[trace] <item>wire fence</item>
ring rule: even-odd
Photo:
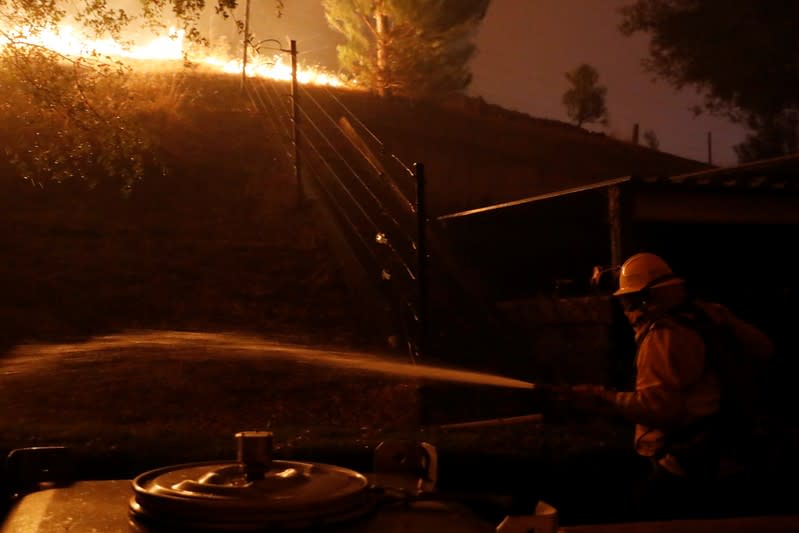
[[[402,338],[411,359],[415,362],[421,355],[423,344],[425,295],[420,292],[420,267],[426,259],[426,251],[420,247],[420,217],[417,211],[419,200],[415,198],[417,173],[415,168],[387,150],[385,142],[357,116],[334,90],[327,87],[308,87],[301,85],[296,93],[291,93],[289,83],[261,78],[249,78],[244,89],[254,110],[263,116],[263,127],[278,133],[286,148],[285,155],[297,165],[292,149],[295,144],[300,147],[296,159],[303,161],[296,175],[313,195],[334,214],[337,225],[362,269],[391,305],[398,338]]]

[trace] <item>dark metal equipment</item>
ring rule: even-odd
[[[367,475],[339,466],[321,463],[275,459],[273,455],[273,433],[266,431],[244,431],[236,434],[236,460],[190,463],[164,467],[142,473],[131,480],[78,481],[72,478],[66,481],[61,473],[68,462],[65,453],[54,454],[52,449],[24,449],[13,452],[14,464],[25,463],[25,470],[34,472],[36,484],[14,494],[11,510],[0,528],[0,533],[83,531],[101,531],[105,533],[158,533],[180,531],[224,532],[237,531],[266,532],[291,531],[385,533],[412,531],[454,531],[466,533],[516,532],[519,525],[547,524],[542,533],[556,533],[557,513],[549,505],[541,518],[534,514],[508,517],[501,527],[476,516],[459,498],[437,492],[438,459],[436,448],[425,442],[382,442],[374,451],[374,472]],[[47,483],[47,474],[51,471],[58,475],[58,483]],[[62,459],[59,466],[54,464],[55,455]]]
[[[318,463],[272,460],[273,433],[264,431],[237,432],[237,460],[233,462],[187,464],[163,468],[144,473],[134,479],[132,485],[134,494],[130,501],[130,512],[137,521],[161,527],[233,531],[291,530],[324,527],[362,517],[374,508],[376,500],[367,480],[362,474],[342,467]]]
[[[628,533],[647,531],[700,532],[722,530],[728,532],[761,531],[794,532],[798,517],[794,515],[710,520],[678,520],[667,522],[611,524],[560,527],[557,509],[543,501],[534,501],[520,507],[509,506],[504,516],[494,521],[476,512],[469,503],[490,501],[485,494],[441,492],[436,486],[438,467],[437,448],[425,442],[382,442],[374,451],[374,472],[365,474],[330,464],[275,459],[272,452],[273,434],[267,431],[245,431],[236,434],[237,452],[235,460],[170,466],[143,473],[134,479],[78,480],[73,477],[69,450],[61,447],[27,448],[12,451],[5,466],[20,475],[12,492],[9,511],[0,522],[0,533],[61,533],[68,531],[115,533],[232,532],[398,533],[417,532],[497,533]]]

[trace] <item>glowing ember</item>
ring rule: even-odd
[[[184,58],[194,63],[205,65],[218,71],[231,74],[242,74],[242,60],[205,53],[195,48],[189,49],[185,40],[185,31],[171,28],[165,36],[157,36],[145,44],[123,44],[111,39],[90,39],[83,37],[70,26],[64,26],[56,30],[39,31],[35,33],[25,28],[0,34],[6,38],[5,46],[41,46],[68,57],[104,57],[141,61],[157,61],[161,67],[170,62],[182,62]],[[277,55],[271,58],[257,55],[248,58],[246,73],[248,77],[264,78],[285,81],[291,80],[291,68],[284,57]],[[299,83],[340,87],[348,85],[345,81],[321,69],[298,65],[297,78]]]

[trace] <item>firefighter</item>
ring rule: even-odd
[[[649,253],[639,253],[626,260],[620,270],[618,288],[614,294],[634,332],[636,344],[635,386],[633,391],[612,391],[596,385],[579,385],[571,388],[568,399],[575,408],[618,415],[635,424],[634,450],[651,464],[645,485],[636,488],[638,510],[647,518],[667,518],[676,514],[695,515],[707,510],[708,487],[718,479],[722,462],[722,436],[718,430],[721,404],[721,377],[709,362],[707,337],[696,324],[697,314],[733,325],[749,348],[766,356],[772,352],[771,340],[765,333],[736,317],[726,307],[713,303],[696,301],[689,297],[684,280],[676,275],[662,257]]]

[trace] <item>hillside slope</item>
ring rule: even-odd
[[[151,115],[148,125],[169,174],[148,176],[128,198],[113,190],[88,190],[79,183],[49,184],[41,190],[19,179],[8,164],[0,171],[0,308],[4,334],[0,347],[29,339],[86,335],[128,328],[245,330],[333,342],[355,342],[369,336],[352,312],[353,295],[349,294],[327,239],[308,209],[297,209],[295,183],[285,141],[241,94],[237,77],[191,76],[184,85],[185,101],[175,113]],[[631,145],[560,123],[536,119],[490,107],[444,107],[398,100],[384,101],[362,93],[338,91],[337,95],[386,145],[387,151],[409,164],[418,161],[426,165],[432,214],[461,210],[620,175],[683,172],[704,166],[699,163]],[[308,93],[323,96],[328,89],[310,88]]]
[[[432,212],[437,215],[489,205],[612,178],[633,175],[669,175],[709,168],[706,164],[619,140],[558,121],[537,118],[484,103],[480,100],[461,98],[440,105],[399,100],[388,101],[362,94],[341,93],[339,97],[386,145],[386,151],[396,155],[408,165],[418,161],[424,163],[428,180],[429,201]]]

